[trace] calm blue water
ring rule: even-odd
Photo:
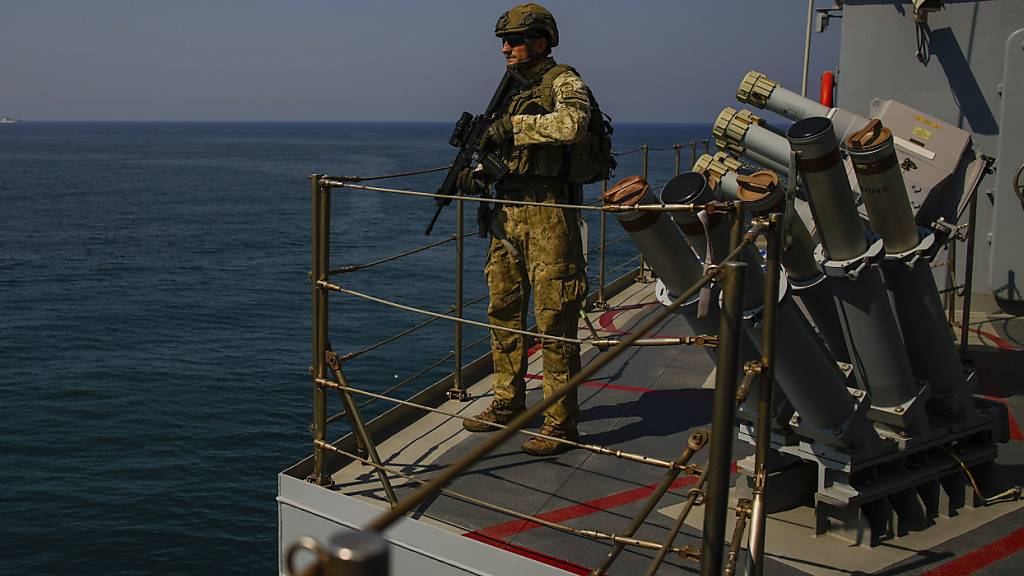
[[[135,574],[272,573],[276,565],[276,474],[308,454],[311,387],[306,370],[310,357],[309,230],[309,174],[381,174],[444,165],[453,157],[447,124],[25,123],[0,127],[0,565],[3,573]],[[432,201],[341,189],[333,199],[332,266],[364,262],[421,244]],[[440,311],[451,305],[454,249],[449,246],[343,278],[354,288]],[[389,345],[350,364],[349,375],[355,385],[378,390],[394,384],[450,350],[451,325],[439,322],[399,345]],[[389,309],[338,297],[332,300],[331,339],[338,352],[356,350],[421,320]],[[619,125],[615,149],[625,152],[645,143],[658,147],[705,137],[708,126]],[[483,241],[468,240],[466,299],[482,294]],[[674,171],[672,150],[651,151],[650,181],[663,184]],[[384,184],[429,192],[438,186],[440,175],[432,174]],[[618,177],[640,172],[640,153],[621,157]],[[447,210],[434,235],[439,240],[454,229],[454,209]],[[408,385],[406,396],[452,369],[446,366]],[[609,268],[633,255],[629,242],[616,244]],[[621,229],[610,219],[609,238],[621,236]],[[482,319],[483,305],[477,305],[470,316]],[[469,330],[467,343],[482,334]],[[369,406],[368,417],[384,407]]]

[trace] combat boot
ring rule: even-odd
[[[522,448],[524,452],[536,456],[544,456],[553,455],[568,450],[570,446],[552,439],[533,437],[523,443]],[[575,422],[570,422],[560,426],[552,423],[545,422],[540,431],[541,435],[567,440],[574,441],[578,441],[578,434]]]
[[[497,430],[497,426],[492,426],[491,423],[505,425],[525,410],[525,408],[514,409],[498,403],[492,402],[490,406],[482,412],[473,417],[476,420],[482,421],[463,420],[463,428],[472,432],[485,432]]]

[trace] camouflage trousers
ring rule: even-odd
[[[492,236],[485,270],[490,296],[488,319],[494,325],[525,330],[531,291],[533,291],[537,332],[576,339],[580,308],[587,292],[586,270],[583,261],[578,210],[532,206],[516,206],[504,205],[492,212]],[[494,365],[493,384],[496,402],[512,410],[524,409],[528,352],[525,336],[491,329],[492,356]],[[581,370],[579,345],[544,339],[542,346],[545,397]],[[501,197],[549,203],[567,203],[568,192],[566,184],[556,183],[513,193],[504,192]],[[578,410],[577,395],[574,390],[545,411],[545,422],[560,426],[573,424]],[[514,248],[513,253],[502,239]]]

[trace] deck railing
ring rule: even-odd
[[[769,438],[774,329],[779,278],[778,257],[782,240],[781,214],[747,220],[742,202],[713,202],[702,204],[600,205],[569,205],[491,198],[453,196],[363,184],[368,178],[312,175],[312,250],[313,456],[311,482],[324,486],[332,485],[326,457],[332,453],[372,466],[392,507],[364,528],[366,533],[379,533],[433,494],[440,493],[555,529],[615,544],[598,573],[604,573],[626,545],[658,551],[647,573],[653,574],[669,551],[701,562],[701,574],[733,573],[747,516],[763,538],[763,519],[751,513],[764,507],[744,500],[737,505],[741,515],[731,541],[733,549],[722,564],[735,409],[755,382],[759,382],[758,440],[756,452],[755,484],[763,483],[763,464],[769,445],[760,438]],[[731,253],[706,270],[700,281],[625,336],[601,339],[594,330],[589,338],[572,338],[498,326],[463,318],[464,307],[482,301],[485,297],[463,302],[463,241],[468,235],[463,228],[465,202],[567,208],[598,213],[600,219],[598,287],[592,302],[605,307],[607,237],[605,220],[607,213],[701,211],[733,215]],[[486,502],[445,488],[453,479],[514,434],[543,435],[523,430],[524,425],[630,347],[676,345],[717,347],[718,366],[735,368],[717,370],[712,431],[700,430],[692,435],[684,452],[673,461],[560,439],[553,440],[581,449],[665,469],[664,479],[625,534],[617,535],[562,525]],[[418,375],[451,360],[455,363],[448,398],[463,401],[469,398],[462,376],[463,325],[517,333],[530,338],[591,345],[606,351],[588,364],[566,384],[496,431],[462,458],[426,481],[383,464],[353,396],[379,400],[467,420],[466,416],[405,400],[351,386],[344,372],[344,363],[428,326],[440,319],[455,324],[453,350]],[[365,264],[330,268],[331,195],[341,188],[425,198],[451,199],[456,205],[456,232],[450,237]],[[451,243],[456,245],[455,303],[445,311],[436,312],[389,300],[349,288],[346,282],[332,279]],[[329,295],[333,292],[428,317],[423,322],[357,351],[338,355],[328,341]],[[768,272],[765,287],[763,358],[744,367],[744,385],[737,382],[745,264],[735,261],[739,252],[763,236],[768,242]],[[706,286],[716,281],[723,286],[723,311],[719,335],[699,335],[688,337],[646,337],[654,328]],[[700,477],[668,536],[662,544],[633,537],[680,472]],[[702,548],[674,545],[675,538],[691,508],[707,501]],[[356,454],[328,442],[327,426],[345,417],[357,442]],[[290,550],[287,563],[290,570],[296,553],[304,548],[316,551],[321,566],[330,555],[317,542],[305,539]],[[422,486],[412,494],[399,500],[391,484],[391,476]],[[688,146],[694,162],[702,140],[664,148],[675,150],[675,173],[681,170],[681,151]],[[345,410],[328,417],[327,392],[338,390]],[[710,463],[704,468],[688,463],[693,455],[710,442]],[[658,149],[645,145],[620,155],[642,153],[643,174],[647,176],[649,151]],[[638,280],[650,279],[640,257]],[[764,496],[756,484],[754,494]]]

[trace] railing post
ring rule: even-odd
[[[948,291],[946,294],[947,299],[948,321],[951,329],[955,326],[956,288],[956,273],[957,257],[956,244],[958,240],[953,236],[948,243],[947,272],[947,287]]]
[[[329,265],[330,203],[330,188],[321,182],[322,175],[315,174],[310,177],[312,188],[312,259],[311,278],[312,288],[312,344],[313,352],[312,375],[314,379],[313,416],[312,430],[314,442],[313,472],[308,480],[320,486],[331,484],[330,476],[326,470],[326,453],[316,442],[326,442],[327,414],[327,405],[326,391],[314,381],[326,377],[325,355],[327,343],[327,329],[328,315],[327,292],[318,282],[327,281]]]
[[[961,317],[960,352],[961,358],[968,353],[968,345],[971,302],[971,293],[973,289],[973,271],[976,234],[977,200],[979,194],[975,193],[971,198],[968,223],[968,233],[965,258],[964,294],[962,304]]]
[[[463,280],[464,258],[464,202],[461,198],[462,192],[458,191],[460,198],[456,200],[456,265],[454,314],[456,318],[463,318]],[[448,398],[465,402],[468,398],[468,394],[463,384],[462,363],[463,326],[461,322],[455,322],[454,331],[454,345],[453,354],[455,367],[454,367],[452,388],[448,392]]]
[[[642,156],[642,175],[644,180],[647,181],[648,175],[649,145],[644,144],[641,146]],[[646,271],[646,265],[643,253],[641,251],[639,261],[639,270],[636,280],[639,282],[648,282],[649,280]]]
[[[769,216],[770,226],[767,235],[767,270],[764,287],[764,300],[762,320],[762,352],[759,379],[756,446],[755,451],[754,480],[748,551],[749,555],[745,575],[750,576],[761,576],[763,572],[765,541],[767,473],[765,469],[771,442],[771,415],[776,339],[776,321],[778,317],[781,249],[785,231],[783,225],[783,214],[774,213]]]
[[[675,155],[675,175],[679,175],[681,172],[681,152],[682,144],[674,144],[673,147]]]
[[[724,264],[721,272],[724,276],[724,293],[720,327],[715,391],[713,405],[710,455],[706,471],[708,478],[700,573],[703,576],[717,576],[721,575],[729,491],[732,446],[735,435],[734,428],[737,384],[736,380],[743,309],[743,288],[745,281],[746,263],[732,261]]]
[[[606,213],[602,210],[599,214],[599,245],[598,249],[599,253],[599,263],[598,296],[595,306],[599,308],[605,308],[607,305],[605,297],[606,271]],[[604,179],[602,186],[602,198],[608,187],[608,179]]]
[[[710,146],[710,144],[709,139],[704,139],[703,142],[705,150],[704,151],[705,154],[709,154]],[[694,163],[696,160],[695,154],[694,153]]]

